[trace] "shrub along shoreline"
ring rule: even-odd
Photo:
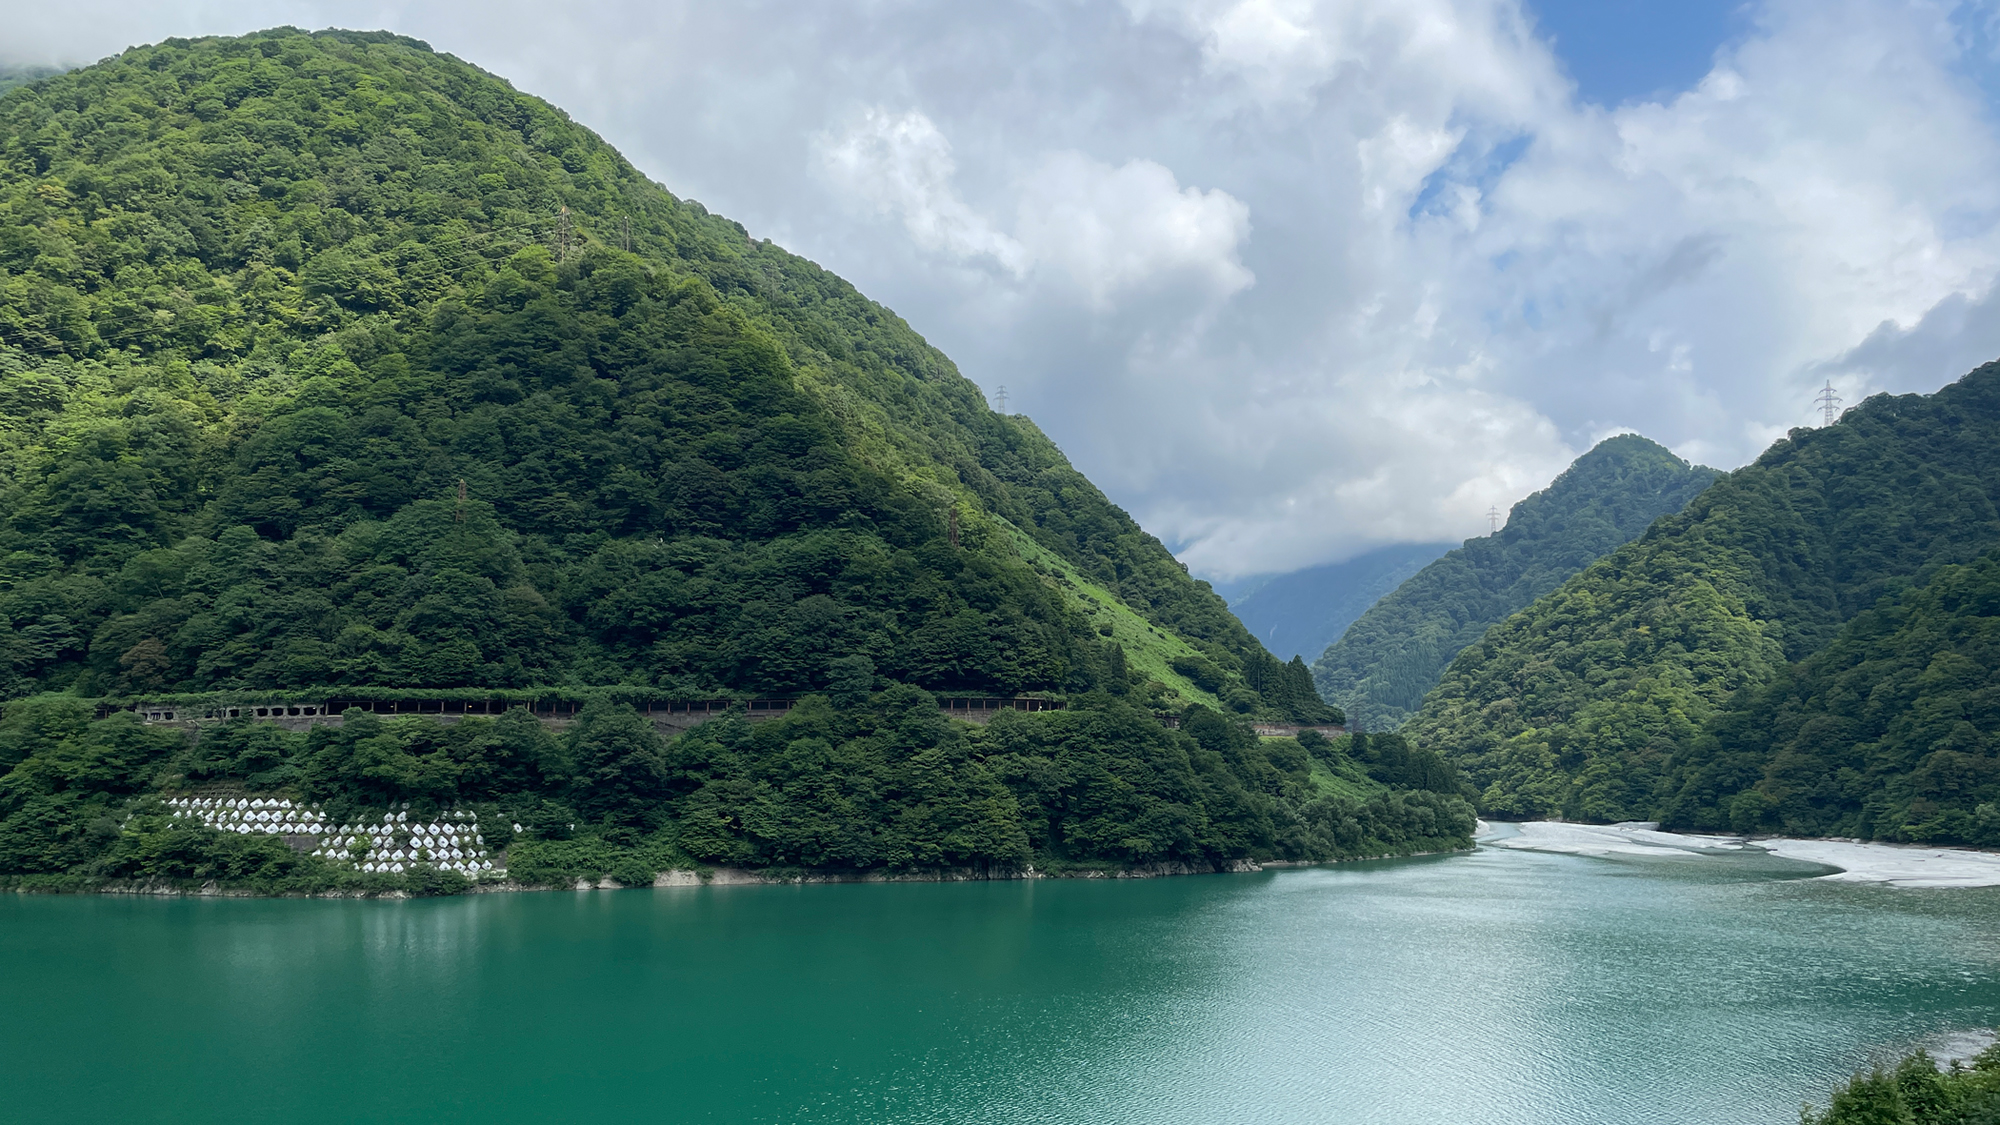
[[[944,718],[929,692],[897,685],[851,698],[806,697],[784,717],[754,724],[726,715],[668,741],[630,706],[603,700],[583,707],[569,727],[556,732],[523,710],[451,723],[349,712],[341,725],[296,732],[241,719],[191,733],[144,724],[126,712],[98,719],[89,701],[52,694],[8,704],[0,731],[0,890],[368,896],[448,894],[490,889],[652,884],[664,872],[746,872],[759,881],[1094,876],[1240,870],[1271,862],[1310,863],[1470,848],[1475,820],[1455,771],[1393,737],[1259,739],[1243,719],[1196,706],[1171,730],[1135,703],[1103,693],[1075,697],[1065,712],[1000,714],[984,727]],[[399,873],[364,872],[295,850],[279,837],[221,832],[172,817],[163,799],[200,790],[312,800],[336,823],[405,808],[414,817],[453,807],[476,810],[489,848],[506,857],[506,874],[478,880],[426,867]]]
[[[1916,1050],[1887,1071],[1878,1067],[1866,1074],[1858,1073],[1834,1091],[1824,1112],[1810,1105],[1801,1108],[1800,1125],[1993,1125],[2000,1120],[2000,1044],[1974,1055],[1970,1067],[1955,1059],[1944,1070],[1926,1051]]]
[[[1325,866],[1392,859],[1420,858],[1472,851],[1475,844],[1444,838],[1412,843],[1423,850],[1400,850],[1319,860],[1242,860],[1209,866],[1182,863],[1129,866],[1058,865],[1049,869],[1036,867],[997,869],[914,869],[896,872],[789,868],[718,868],[702,865],[658,871],[650,882],[624,883],[609,875],[580,875],[572,882],[523,882],[508,876],[468,879],[446,870],[433,871],[441,878],[419,883],[413,874],[380,876],[373,885],[338,884],[326,890],[261,890],[242,885],[192,880],[118,880],[81,876],[0,876],[0,893],[35,894],[93,894],[174,897],[267,898],[408,898],[477,894],[763,885],[827,885],[861,883],[947,883],[1057,879],[1138,879],[1260,873],[1267,870]]]

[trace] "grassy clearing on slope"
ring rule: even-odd
[[[1309,777],[1322,795],[1364,801],[1377,794],[1389,791],[1389,787],[1369,777],[1361,766],[1350,759],[1343,758],[1338,768],[1331,767],[1322,759],[1315,757],[1312,761]]]
[[[1184,700],[1223,710],[1219,699],[1170,667],[1174,657],[1205,655],[1182,637],[1154,625],[1115,594],[1080,574],[1070,562],[1036,541],[1027,531],[983,506],[978,496],[957,480],[948,480],[937,464],[912,465],[891,435],[893,421],[881,406],[831,380],[817,367],[801,364],[794,374],[799,386],[815,396],[849,428],[850,439],[862,458],[942,505],[957,502],[966,535],[996,527],[1012,538],[1021,557],[1100,629],[1110,624],[1108,637],[1123,645],[1129,666],[1168,686]]]
[[[1105,624],[1112,626],[1109,636],[1124,648],[1128,666],[1167,686],[1185,700],[1223,711],[1221,701],[1170,667],[1174,657],[1204,655],[1181,637],[1151,624],[1110,592],[1077,573],[1067,561],[1038,544],[1022,530],[1005,521],[994,518],[1011,533],[1022,558],[1093,620],[1102,636]]]

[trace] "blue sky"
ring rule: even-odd
[[[2000,352],[2000,135],[1994,111],[1997,0],[1132,0],[853,0],[597,0],[70,0],[11,9],[0,57],[76,63],[167,36],[241,32],[277,24],[386,28],[423,38],[559,104],[668,187],[837,272],[903,316],[989,392],[1002,385],[1092,479],[1204,576],[1224,579],[1335,562],[1389,543],[1447,541],[1482,532],[1488,506],[1509,507],[1606,435],[1634,429],[1703,464],[1741,466],[1791,427],[1816,423],[1812,395],[1829,380],[1850,404],[1878,391],[1931,391]]]
[[[1741,0],[1542,0],[1529,6],[1540,32],[1552,42],[1566,72],[1576,81],[1581,98],[1606,106],[1677,93],[1692,87],[1709,71],[1715,52],[1730,38],[1746,30],[1750,8]]]

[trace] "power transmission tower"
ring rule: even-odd
[[[464,508],[467,497],[467,487],[465,479],[459,478],[457,488],[457,503],[455,515],[455,522],[463,522],[464,516]]]
[[[1002,383],[997,390],[998,412],[1004,415],[1007,413],[1007,406],[1008,394],[1006,386]]]
[[[558,264],[566,261],[571,245],[571,218],[569,208],[564,204],[559,210],[555,249]]]
[[[1839,419],[1842,400],[1835,392],[1829,380],[1815,401],[1815,405],[1822,411],[1825,426],[1832,426]]]
[[[1500,522],[1501,514],[1496,506],[1490,506],[1488,514],[1491,534],[1497,535],[1500,528]]]
[[[622,242],[624,252],[631,253],[631,232],[629,215],[625,215],[621,219]]]

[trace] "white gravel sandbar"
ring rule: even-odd
[[[1662,832],[1652,822],[1632,822],[1613,825],[1590,825],[1559,822],[1528,822],[1518,825],[1518,835],[1494,841],[1495,846],[1518,849],[1581,855],[1674,855],[1716,851],[1741,850],[1745,843],[1740,837],[1692,835]]]
[[[1753,845],[1779,856],[1839,867],[1841,871],[1821,878],[1833,881],[1878,883],[1907,888],[1976,887],[2000,886],[2000,854],[1963,849],[1827,840],[1778,838],[1752,841]]]
[[[1708,836],[1661,832],[1653,823],[1635,822],[1613,825],[1590,825],[1555,822],[1528,822],[1518,825],[1518,834],[1490,841],[1491,846],[1586,856],[1629,855],[1697,855],[1757,848],[1778,856],[1840,869],[1821,878],[1833,881],[1884,884],[1902,888],[2000,887],[2000,853],[1962,849],[1818,839],[1772,838],[1752,840],[1731,836]]]

